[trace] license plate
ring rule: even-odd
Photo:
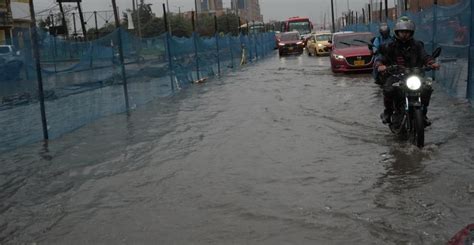
[[[291,51],[293,50],[293,47],[289,47],[288,50]]]
[[[354,63],[354,65],[358,66],[362,66],[365,65],[365,61],[363,60],[355,60]]]

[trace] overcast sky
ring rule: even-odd
[[[314,23],[321,23],[326,12],[328,22],[330,18],[330,0],[260,0],[261,10],[265,21],[272,20],[282,20],[292,16],[309,16]],[[349,4],[349,8],[360,12],[363,6],[371,0],[334,0],[336,12],[340,14],[343,11],[347,11]],[[82,0],[82,4],[84,11],[105,10],[111,10],[111,0]],[[194,0],[168,0],[170,7],[170,11],[174,12],[178,12],[178,7],[181,7],[181,11],[188,11],[194,9]],[[36,12],[50,8],[55,4],[56,0],[34,0],[35,4]],[[158,15],[162,15],[162,4],[167,2],[165,0],[145,0],[146,3],[152,3],[153,11]],[[116,0],[120,10],[132,7],[132,0]],[[224,7],[230,7],[230,0],[223,0]],[[394,6],[394,0],[389,0],[389,6]]]

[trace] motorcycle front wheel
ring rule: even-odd
[[[422,108],[418,108],[414,110],[413,117],[413,122],[414,126],[413,131],[413,142],[417,147],[422,148],[424,145],[424,120],[423,113],[421,109]]]

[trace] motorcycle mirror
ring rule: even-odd
[[[432,57],[434,59],[440,56],[442,48],[441,50],[441,47],[436,48],[433,52]]]
[[[372,51],[373,51],[373,49],[374,45],[372,44],[366,44],[368,45],[368,49]]]

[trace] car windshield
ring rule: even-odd
[[[300,38],[299,39],[299,34],[297,33],[285,33],[281,35],[280,38],[281,41],[288,41],[299,40]]]
[[[316,40],[319,41],[326,41],[331,40],[331,34],[325,34],[323,35],[316,35]]]
[[[0,54],[5,54],[10,53],[10,49],[7,47],[0,47]]]
[[[341,35],[335,36],[333,42],[336,48],[347,48],[353,46],[366,46],[370,43],[370,39],[373,37],[372,34],[368,33],[366,34],[361,34]]]
[[[299,22],[291,22],[287,25],[289,25],[289,31],[297,31],[301,34],[307,34],[311,32],[311,30],[310,23],[307,21],[303,21]]]

